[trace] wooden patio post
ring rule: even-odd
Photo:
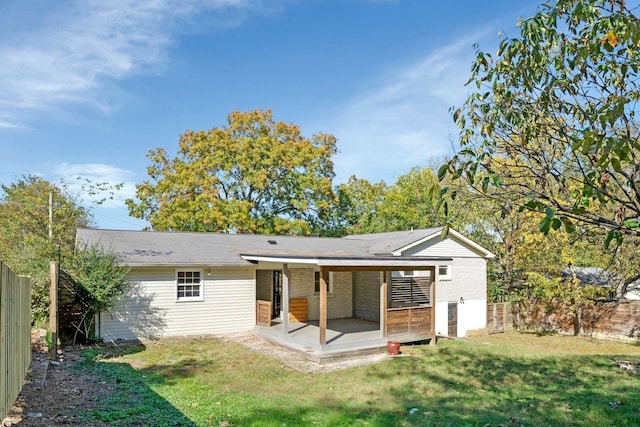
[[[283,329],[285,335],[289,334],[289,273],[288,264],[283,264],[282,287],[282,307],[283,315],[282,313]]]
[[[430,273],[432,278],[431,283],[431,301],[432,305],[431,320],[431,328],[433,336],[430,342],[431,347],[436,345],[436,332],[435,328],[436,310],[436,269],[434,266],[430,271]]]
[[[59,270],[59,263],[54,261],[50,262],[50,302],[49,313],[51,337],[51,349],[50,360],[57,361],[58,359],[58,292]]]
[[[324,278],[324,269],[321,265],[320,270],[320,305],[319,309],[320,313],[319,326],[319,343],[324,350],[326,343],[327,314],[327,284]]]
[[[381,283],[380,288],[380,311],[381,327],[383,335],[383,339],[387,337],[387,316],[388,302],[387,291],[388,287],[387,282],[387,273],[384,271],[380,271],[380,279]]]

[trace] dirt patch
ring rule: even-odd
[[[35,331],[32,335],[32,361],[22,390],[3,425],[8,426],[18,425],[22,427],[46,427],[54,425],[88,425],[79,418],[78,414],[90,411],[96,407],[99,402],[101,395],[105,393],[105,385],[100,382],[80,369],[76,369],[76,365],[82,360],[81,353],[82,347],[64,347],[60,353],[60,363],[49,363],[43,331]],[[101,424],[90,424],[94,426],[101,426]]]

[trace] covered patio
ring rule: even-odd
[[[435,266],[451,259],[416,257],[352,257],[346,258],[324,257],[297,259],[259,256],[246,257],[256,263],[265,262],[273,267],[277,264],[281,265],[282,279],[281,317],[273,319],[270,301],[257,301],[257,333],[272,342],[286,347],[310,359],[322,362],[387,351],[387,341],[404,343],[428,340],[435,346],[435,293],[436,283]],[[364,319],[356,317],[329,318],[327,291],[329,287],[325,280],[325,272],[338,272],[352,274],[366,272],[371,277],[379,277],[374,283],[367,283],[368,292],[376,294],[375,301],[376,319]],[[291,315],[290,304],[301,299],[298,294],[295,298],[290,298],[290,280],[293,261],[306,266],[314,265],[319,271],[319,292],[315,295],[319,318],[310,320],[297,318]],[[391,279],[393,272],[420,271],[426,272],[419,284],[412,279],[399,285]],[[415,292],[421,294],[422,300],[417,303],[411,295]]]

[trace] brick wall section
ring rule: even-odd
[[[351,272],[333,272],[333,292],[327,294],[327,315],[328,319],[348,318],[352,317],[352,303],[353,281]],[[314,269],[297,269],[290,269],[289,294],[289,298],[307,298],[308,302],[309,316],[309,320],[319,320],[319,309],[320,295],[314,293]]]
[[[353,316],[356,318],[373,321],[380,321],[380,272],[374,271],[370,272],[358,272],[354,273],[354,282],[353,286],[354,292],[354,312]]]
[[[349,318],[353,316],[353,274],[350,272],[333,272],[333,292],[328,297],[328,319]],[[319,305],[319,295],[318,297],[318,307]]]
[[[289,298],[305,298],[312,294],[314,289],[314,269],[295,268],[289,270],[290,274],[289,281]]]

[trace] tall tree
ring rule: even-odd
[[[378,231],[389,231],[381,229],[379,222],[379,210],[384,198],[388,185],[383,181],[376,183],[372,183],[363,178],[358,178],[353,174],[347,182],[339,185],[336,192],[338,196],[340,209],[334,210],[334,215],[342,218],[345,225],[345,234],[361,234],[370,233]]]
[[[388,188],[379,209],[379,218],[384,229],[388,231],[395,230],[403,230],[427,228],[445,224],[445,219],[437,207],[440,199],[440,194],[431,190],[437,182],[437,177],[431,168],[414,167],[408,172],[399,177],[394,185]]]
[[[545,213],[518,208],[529,201],[519,190],[527,186],[535,187],[537,183],[535,176],[529,173],[520,158],[496,157],[493,161],[492,168],[501,178],[500,186],[488,186],[483,189],[481,185],[471,185],[462,178],[451,182],[451,176],[444,177],[443,184],[455,185],[456,196],[453,207],[448,210],[463,211],[462,215],[454,217],[459,223],[453,227],[465,230],[467,235],[493,252],[496,256],[489,265],[489,285],[490,296],[503,297],[522,285],[528,273],[535,273],[547,276],[558,276],[562,270],[571,265],[584,265],[603,267],[609,265],[601,247],[602,235],[595,234],[592,227],[577,226],[573,235],[550,227],[545,236],[539,232],[539,225],[541,218],[547,218]],[[482,183],[488,174],[484,170],[476,173],[476,182]],[[546,153],[554,153],[542,144],[538,144],[539,151]]]
[[[345,228],[347,234],[360,234],[433,227],[445,224],[447,219],[439,210],[440,194],[435,188],[437,177],[431,168],[414,167],[408,172],[400,176],[393,185],[388,185],[383,181],[372,183],[362,178],[350,177],[347,183],[339,185],[337,192],[341,201],[341,209],[335,210],[337,216],[341,215],[347,224]]]
[[[473,89],[463,107],[454,111],[454,120],[460,128],[460,151],[438,172],[441,177],[448,172],[454,177],[463,177],[480,192],[492,191],[499,195],[505,179],[510,180],[509,192],[502,199],[530,210],[544,212],[539,229],[545,233],[563,227],[570,233],[580,229],[577,225],[599,228],[606,233],[605,244],[621,241],[624,236],[640,237],[640,150],[636,112],[640,89],[639,20],[623,0],[556,0],[542,5],[533,17],[519,21],[519,37],[502,38],[495,61],[489,53],[478,51],[469,83]],[[501,159],[510,159],[518,168],[507,169],[510,175],[504,176],[495,165]]]
[[[336,139],[331,134],[317,133],[309,139],[303,136],[297,125],[274,121],[271,110],[246,112],[234,111],[228,117],[226,126],[205,131],[186,131],[180,138],[177,156],[171,159],[163,148],[151,150],[148,156],[152,163],[147,170],[151,179],[137,185],[136,200],[126,200],[130,213],[134,217],[147,219],[155,230],[215,231],[249,233],[309,234],[323,209],[329,208],[335,196],[332,189],[333,169],[332,157],[336,152]]]
[[[1,186],[4,194],[0,202],[0,257],[17,273],[31,276],[33,280],[32,309],[35,322],[42,322],[48,315],[48,307],[49,261],[57,260],[64,264],[70,263],[73,256],[76,227],[90,225],[90,218],[88,210],[78,204],[64,183],[56,185],[36,176],[29,175],[8,186]]]

